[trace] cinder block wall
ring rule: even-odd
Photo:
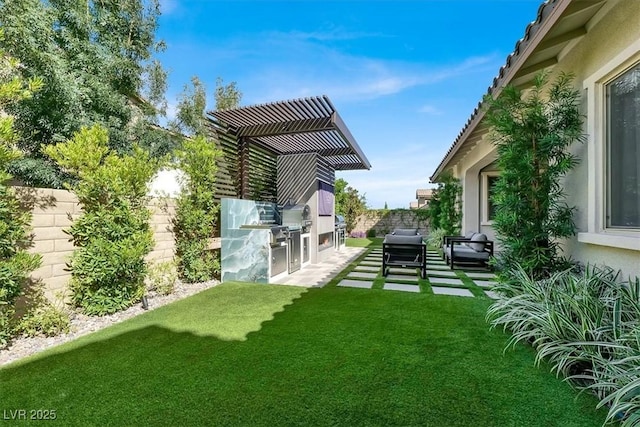
[[[20,187],[14,187],[25,206],[31,209],[33,215],[32,220],[33,245],[30,252],[42,254],[42,266],[30,275],[35,279],[42,279],[47,297],[54,299],[65,295],[70,273],[67,269],[66,263],[74,249],[70,236],[63,231],[69,228],[73,220],[79,217],[82,211],[74,194],[68,191],[63,190]],[[175,202],[170,199],[151,199],[148,207],[152,213],[150,222],[154,234],[155,246],[146,259],[150,261],[157,262],[167,261],[173,259],[175,243],[170,228],[170,220],[175,211]]]
[[[359,216],[356,222],[353,232],[362,232],[367,233],[368,230],[373,229],[376,231],[376,236],[382,237],[386,234],[391,232],[396,228],[418,228],[421,235],[428,235],[428,224],[424,221],[420,221],[415,212],[408,210],[390,210],[386,212],[381,210],[370,210]]]

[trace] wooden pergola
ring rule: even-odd
[[[227,110],[208,112],[215,124],[221,126],[239,138],[241,153],[246,152],[245,145],[256,144],[276,155],[316,153],[329,163],[335,170],[347,170],[370,169],[371,165],[333,105],[327,96],[282,101]]]
[[[259,188],[270,188],[275,191],[276,160],[279,156],[316,153],[327,168],[333,170],[349,170],[370,169],[371,165],[333,105],[326,95],[308,98],[282,101],[227,110],[211,111],[208,115],[228,158],[227,167],[231,175],[237,178],[232,186],[240,198],[249,198]],[[267,191],[261,198],[266,200],[274,197],[275,193]]]

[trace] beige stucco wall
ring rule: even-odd
[[[34,271],[31,276],[35,279],[41,279],[45,287],[45,294],[50,298],[65,297],[70,272],[66,270],[66,264],[74,249],[73,243],[69,241],[70,236],[64,232],[81,213],[78,201],[74,194],[64,190],[15,187],[17,193],[26,204],[32,207],[32,221],[33,245],[29,251],[41,254],[42,260],[41,267]],[[146,258],[150,261],[157,262],[172,260],[174,253],[174,242],[173,235],[170,230],[170,219],[174,212],[174,202],[170,200],[152,199],[148,206],[151,212],[151,226],[154,233],[155,247]]]
[[[588,33],[576,43],[571,44],[560,56],[551,76],[551,80],[562,71],[574,73],[575,77],[575,87],[583,93],[582,105],[583,111],[587,116],[587,102],[588,90],[584,88],[584,81],[603,67],[640,39],[640,0],[609,0],[588,26]],[[490,142],[485,138],[451,168],[455,176],[459,178],[463,187],[463,232],[478,229],[495,238],[491,225],[481,225],[481,203],[482,197],[480,171],[496,158],[495,150]],[[640,277],[640,232],[626,233],[627,239],[624,248],[601,244],[594,244],[592,239],[575,237],[562,242],[565,254],[585,264],[605,265],[621,271],[623,277]],[[580,158],[580,163],[564,180],[568,204],[577,207],[575,220],[580,236],[589,231],[593,232],[593,217],[598,206],[594,206],[594,198],[598,197],[598,191],[594,184],[593,173],[591,165],[601,159],[589,159],[590,146],[594,141],[590,135],[589,141],[583,144],[575,143],[570,150]],[[590,115],[585,122],[585,135],[593,126],[588,125],[596,118]]]
[[[599,208],[592,203],[599,191],[593,185],[593,171],[590,165],[603,159],[589,158],[591,144],[605,144],[597,134],[589,134],[596,117],[587,108],[588,89],[584,87],[585,80],[600,70],[607,64],[640,39],[640,1],[634,0],[608,1],[589,28],[588,33],[562,57],[554,70],[555,76],[562,71],[575,73],[575,85],[583,94],[582,104],[584,113],[587,117],[585,123],[585,132],[588,136],[587,142],[574,144],[570,150],[580,158],[580,163],[564,180],[568,204],[577,208],[575,219],[579,234],[589,231],[589,224]],[[640,232],[626,234],[635,236],[637,250],[606,245],[587,243],[577,236],[564,242],[565,252],[573,258],[585,264],[605,265],[621,271],[623,277],[640,277]]]

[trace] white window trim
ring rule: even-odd
[[[605,95],[606,85],[640,61],[640,40],[637,40],[617,55],[596,72],[584,80],[583,87],[587,94],[588,188],[587,231],[578,233],[578,241],[584,243],[621,248],[640,251],[640,230],[631,230],[606,228],[606,124]]]
[[[500,175],[500,171],[488,171],[486,172],[481,172],[481,192],[482,196],[481,205],[481,226],[492,226],[494,221],[489,219],[489,182],[488,177],[496,177]]]

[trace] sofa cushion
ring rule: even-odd
[[[453,252],[456,257],[460,257],[466,254],[476,254],[475,250],[474,250],[470,248],[465,245],[454,245],[453,250]],[[452,250],[451,246],[448,246],[445,250],[445,252],[448,258],[452,257],[451,256]]]
[[[419,234],[417,228],[406,229],[404,228],[396,228],[398,229],[394,229],[393,234],[392,232],[393,235],[402,236],[414,236]]]
[[[484,261],[488,261],[490,257],[490,253],[485,251],[477,252],[469,248],[462,246],[456,246],[454,249],[455,260],[463,260]],[[449,247],[447,250],[447,256],[451,259],[451,252]]]
[[[475,233],[471,238],[471,242],[468,243],[468,246],[472,249],[477,252],[482,252],[486,246],[485,244],[481,243],[472,243],[475,242],[485,242],[487,241],[487,237],[485,234],[481,233]]]

